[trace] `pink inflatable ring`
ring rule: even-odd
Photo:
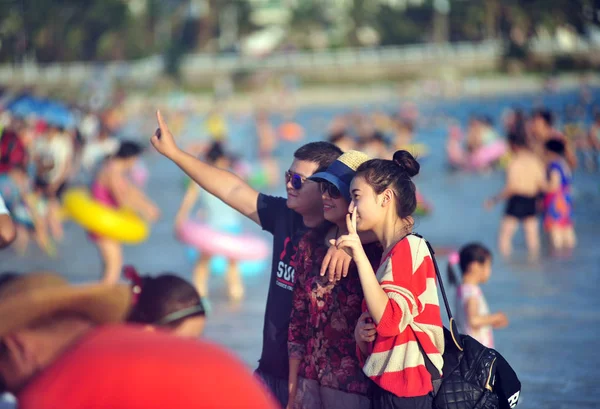
[[[267,244],[259,238],[249,235],[235,235],[215,230],[204,224],[192,221],[187,221],[178,229],[177,234],[179,240],[197,249],[201,252],[206,254],[223,256],[235,260],[262,260],[268,257],[269,251]]]

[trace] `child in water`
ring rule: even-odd
[[[177,336],[191,338],[198,338],[203,333],[205,322],[205,310],[200,296],[192,284],[174,274],[162,274],[156,277],[146,276],[141,277],[133,266],[125,266],[124,271],[125,278],[131,279],[135,302],[128,318],[128,322],[141,324],[152,330],[159,328],[167,329]]]
[[[507,316],[503,312],[490,313],[488,305],[479,284],[487,282],[491,275],[492,253],[484,246],[477,243],[471,243],[461,248],[459,253],[454,253],[449,257],[448,272],[449,282],[453,285],[457,285],[456,305],[455,309],[457,324],[461,333],[470,335],[484,345],[490,348],[494,348],[493,329],[506,327],[508,323]],[[462,279],[459,286],[454,269],[457,264],[461,267]]]
[[[490,209],[499,202],[505,200],[506,204],[505,213],[501,223],[498,241],[500,253],[507,258],[512,252],[512,239],[521,223],[523,227],[530,258],[537,258],[540,248],[537,199],[539,193],[544,191],[546,186],[546,178],[544,172],[544,164],[527,146],[524,127],[518,127],[516,131],[510,133],[508,137],[511,153],[511,158],[506,169],[506,180],[504,188],[499,194],[485,202],[485,208]]]
[[[545,143],[546,156],[548,165],[547,169],[548,187],[544,202],[545,208],[544,227],[549,234],[552,246],[555,250],[575,248],[576,243],[576,237],[572,218],[573,208],[573,204],[571,192],[572,177],[571,170],[566,159],[566,151],[564,142],[558,139],[551,139]]]
[[[241,230],[241,218],[238,212],[214,196],[206,193],[203,198],[205,214],[203,218],[205,223],[210,225],[212,229],[230,234],[239,234]],[[202,253],[197,261],[194,270],[194,283],[201,296],[208,297],[208,282],[211,258],[215,255]],[[200,193],[200,189],[195,183],[191,183],[188,188],[176,217],[175,224],[177,229],[189,219],[190,213],[196,202]],[[227,279],[229,296],[232,301],[237,301],[243,298],[244,289],[237,262],[230,259],[228,263]],[[206,162],[222,169],[229,169],[232,164],[231,158],[227,156],[219,142],[214,142],[206,154]]]

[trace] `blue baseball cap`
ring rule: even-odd
[[[349,202],[351,201],[350,192],[350,184],[356,173],[357,168],[363,163],[371,159],[368,155],[359,151],[351,150],[344,153],[324,171],[315,174],[307,179],[318,182],[325,181],[330,183],[337,187],[344,198]]]

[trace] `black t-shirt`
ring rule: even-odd
[[[263,333],[263,346],[259,366],[259,370],[283,379],[287,379],[289,365],[287,343],[293,291],[295,279],[295,260],[298,244],[306,229],[301,216],[286,206],[286,199],[282,198],[259,194],[257,205],[259,218],[263,229],[273,234],[273,253],[271,274],[265,314]]]

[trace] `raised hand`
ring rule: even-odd
[[[151,142],[155,149],[160,153],[168,158],[172,158],[172,157],[179,149],[176,144],[173,136],[169,130],[168,127],[161,114],[159,110],[156,112],[159,127],[151,138]]]
[[[337,241],[331,240],[330,243],[335,246],[339,249],[342,249],[348,253],[351,257],[355,258],[360,252],[364,251],[362,245],[359,235],[357,234],[356,209],[355,207],[352,213],[347,215],[346,218],[348,234],[342,236],[337,239]]]

